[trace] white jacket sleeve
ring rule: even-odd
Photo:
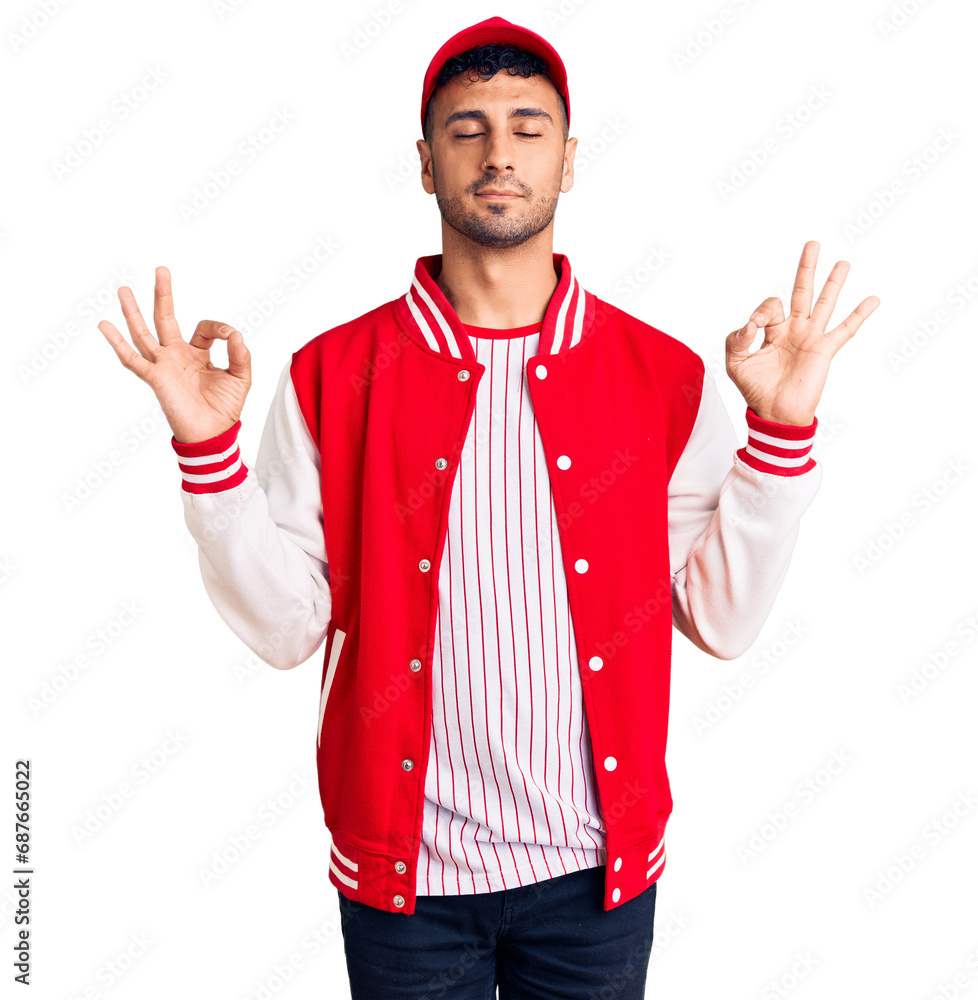
[[[281,375],[261,438],[254,470],[243,465],[236,441],[241,421],[218,437],[193,444],[182,444],[171,438],[183,476],[182,493],[186,523],[199,548],[199,562],[204,586],[216,610],[239,638],[263,660],[278,669],[289,669],[307,660],[323,642],[330,619],[331,603],[323,524],[319,453],[301,413],[287,364]]]
[[[770,612],[787,570],[799,529],[800,518],[816,494],[821,478],[821,466],[809,457],[817,420],[807,429],[763,421],[748,409],[749,444],[738,450],[738,438],[717,389],[713,375],[707,367],[697,416],[690,437],[670,479],[668,503],[669,542],[674,625],[698,647],[719,658],[731,659],[743,654],[754,642]]]

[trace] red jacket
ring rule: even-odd
[[[328,603],[308,601],[303,622],[326,623],[317,760],[324,819],[333,839],[329,878],[347,897],[390,912],[414,913],[415,881],[431,724],[431,658],[438,606],[438,578],[453,480],[485,368],[476,362],[466,331],[435,282],[440,255],[419,258],[410,292],[314,338],[293,354],[288,376],[319,462]],[[606,910],[630,900],[657,879],[664,869],[664,830],[673,805],[665,764],[672,629],[677,614],[676,577],[670,566],[669,481],[690,439],[704,395],[703,360],[680,342],[582,289],[563,254],[553,254],[559,284],[547,307],[537,356],[528,362],[527,379],[553,493],[600,803],[607,829]],[[798,517],[817,489],[816,463],[808,456],[815,428],[790,428],[761,421],[749,410],[752,444],[737,453],[737,474],[757,492],[795,478],[793,530],[782,534],[778,560],[754,569],[764,591],[746,627],[748,644],[756,636],[786,568]],[[188,512],[207,492],[243,487],[247,474],[236,448],[237,425],[219,438],[189,446],[173,441],[184,469],[189,524],[200,542],[205,533]],[[742,597],[724,593],[722,578],[712,599],[720,614]],[[715,648],[690,630],[694,641],[718,655],[738,655],[743,649]],[[738,550],[728,524],[728,554]],[[595,495],[594,480],[612,484]]]

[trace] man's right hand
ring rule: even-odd
[[[155,338],[148,330],[129,287],[120,287],[118,293],[124,316],[138,352],[134,351],[111,322],[103,320],[97,326],[115,351],[122,364],[151,386],[178,443],[190,444],[214,437],[229,429],[239,420],[251,382],[251,357],[240,332],[218,321],[202,320],[188,343],[184,341],[174,316],[169,269],[161,266],[156,268],[154,311]],[[210,361],[209,352],[216,339],[227,340],[228,369],[217,368]]]

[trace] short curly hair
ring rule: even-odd
[[[434,95],[440,87],[457,76],[474,72],[483,80],[491,79],[498,71],[505,70],[511,74],[526,77],[539,74],[550,80],[548,63],[541,57],[513,44],[488,44],[469,49],[445,62],[438,75],[426,108],[423,131],[424,140],[430,143],[432,128],[432,108]],[[569,133],[569,124],[566,103],[560,94],[560,99],[563,139],[567,140]]]

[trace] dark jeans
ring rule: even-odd
[[[603,908],[604,865],[562,875],[537,883],[481,894],[454,896],[418,896],[414,914],[392,913],[349,900],[337,891],[352,1000],[493,1000],[498,994],[499,1000],[642,1000],[653,938],[656,882],[630,901],[605,912]]]

